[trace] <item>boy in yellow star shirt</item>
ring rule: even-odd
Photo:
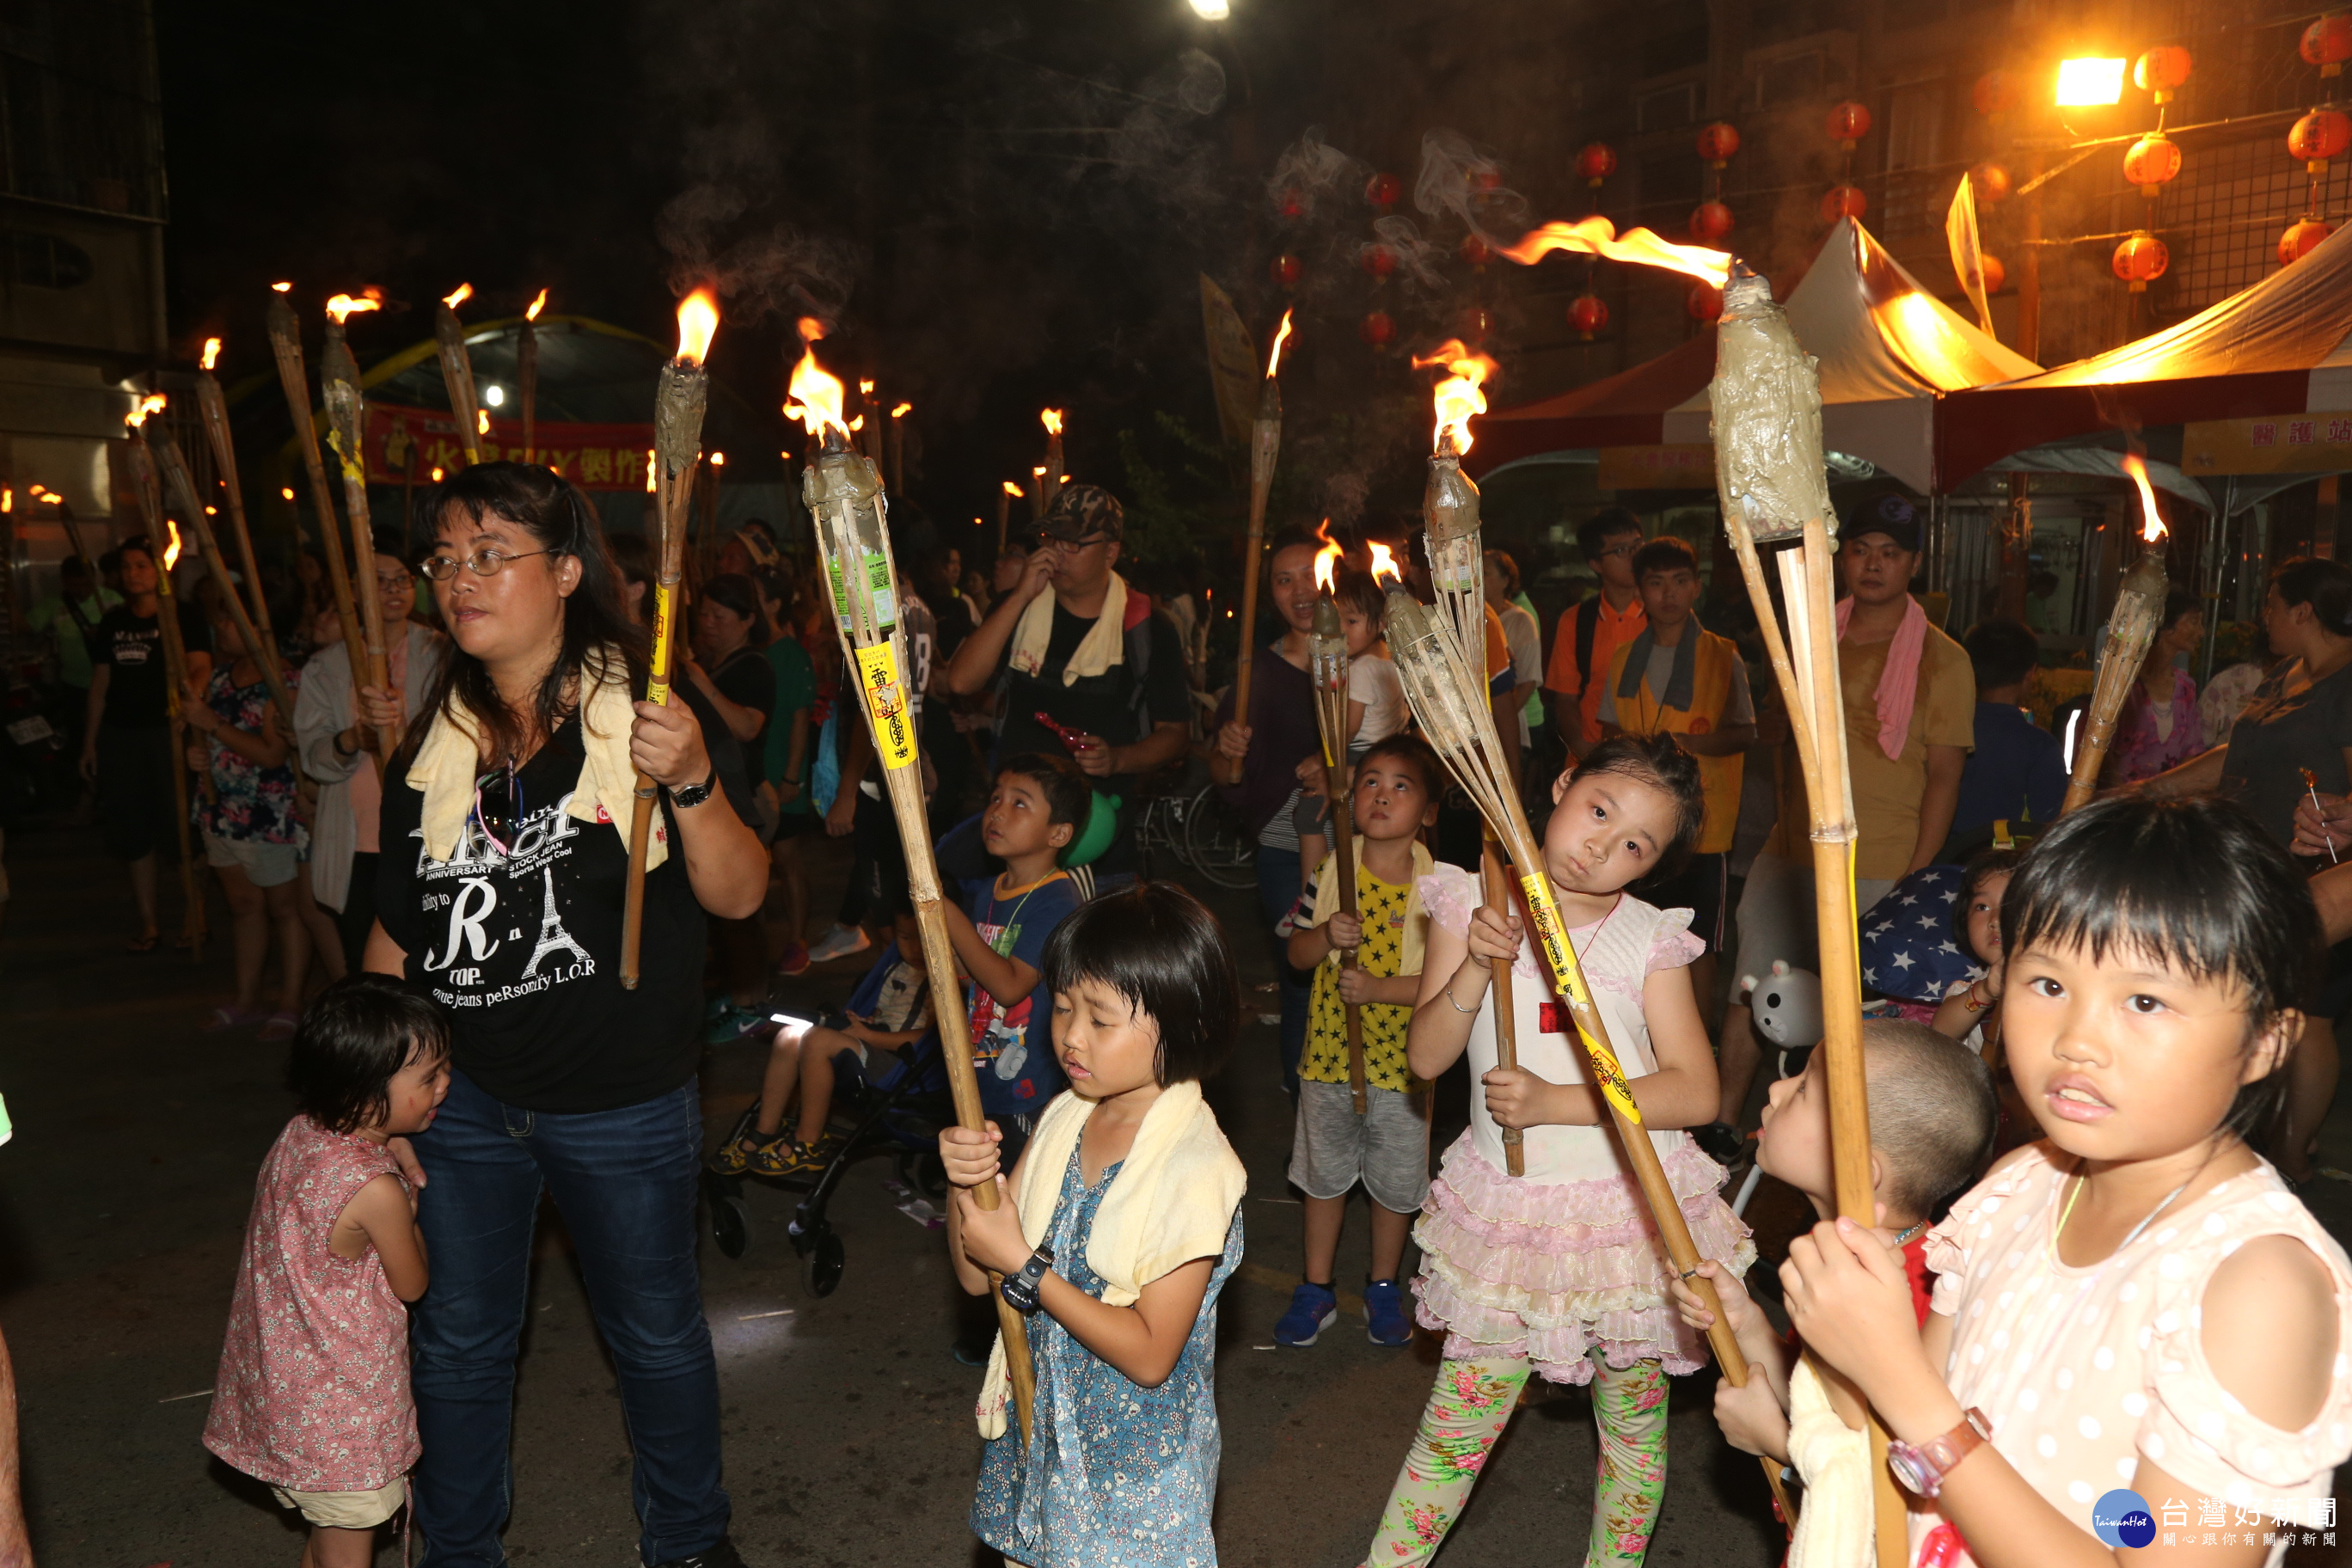
[[[1302,925],[1288,940],[1292,967],[1314,970],[1308,1036],[1302,1060],[1290,1180],[1304,1194],[1305,1277],[1274,1333],[1281,1345],[1307,1346],[1338,1317],[1332,1273],[1349,1193],[1360,1180],[1371,1202],[1370,1277],[1363,1291],[1370,1340],[1401,1346],[1412,1338],[1412,1321],[1398,1279],[1411,1224],[1428,1191],[1429,1094],[1406,1065],[1406,1037],[1417,989],[1427,922],[1417,888],[1434,867],[1418,835],[1435,821],[1441,777],[1437,758],[1420,739],[1400,733],[1373,743],[1354,765],[1351,795],[1358,915],[1340,913],[1335,857],[1327,857],[1317,877],[1311,925]],[[1366,1113],[1354,1111],[1345,1014],[1349,1002],[1359,1005],[1366,1087]],[[1353,950],[1357,964],[1343,968],[1341,952]]]

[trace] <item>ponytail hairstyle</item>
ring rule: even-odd
[[[538,547],[553,555],[572,555],[582,565],[579,585],[564,602],[561,648],[532,701],[529,721],[519,719],[500,697],[486,668],[453,639],[422,710],[453,721],[459,704],[483,727],[494,757],[519,757],[533,732],[543,738],[581,706],[584,686],[623,674],[633,694],[644,690],[649,666],[649,633],[628,616],[620,586],[620,578],[593,508],[580,491],[544,467],[501,460],[462,468],[435,492],[427,514],[438,523],[456,509],[470,521],[491,515],[524,530]],[[430,725],[411,726],[398,762],[412,759]],[[618,649],[624,668],[606,671],[602,658],[607,648]]]
[[[2271,574],[2269,586],[2279,593],[2286,606],[2309,605],[2319,627],[2337,637],[2352,636],[2352,567],[2339,562],[2298,556],[2284,563]]]

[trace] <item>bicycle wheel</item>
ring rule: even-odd
[[[1231,889],[1255,887],[1255,846],[1213,788],[1203,788],[1198,795],[1181,802],[1183,841],[1180,853],[1186,863],[1217,886]]]

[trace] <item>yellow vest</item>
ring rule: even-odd
[[[1616,702],[1617,728],[1629,734],[1709,734],[1720,726],[1729,701],[1734,668],[1739,658],[1734,643],[1719,635],[1699,630],[1695,658],[1692,709],[1664,709],[1649,688],[1645,672],[1637,698]],[[1701,777],[1706,813],[1694,851],[1704,854],[1722,853],[1731,848],[1737,831],[1745,756],[1738,752],[1718,756],[1693,755]],[[1606,679],[1608,691],[1617,690],[1633,644],[1630,641],[1614,651]]]

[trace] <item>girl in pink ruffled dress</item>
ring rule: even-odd
[[[1524,938],[1520,913],[1481,907],[1476,879],[1446,866],[1419,885],[1431,919],[1423,981],[1407,1046],[1415,1077],[1434,1079],[1466,1050],[1484,1093],[1473,1096],[1471,1127],[1446,1153],[1414,1232],[1424,1258],[1415,1287],[1421,1322],[1447,1335],[1439,1376],[1367,1558],[1377,1568],[1425,1563],[1442,1543],[1533,1371],[1557,1383],[1592,1384],[1601,1453],[1586,1563],[1641,1563],[1664,1497],[1668,1374],[1691,1373],[1705,1361],[1704,1341],[1681,1324],[1666,1289],[1673,1271],[1599,1096],[1587,1086],[1584,1054],[1567,1013]],[[1746,1229],[1716,1194],[1724,1173],[1680,1129],[1713,1121],[1718,1090],[1713,1057],[1685,968],[1705,949],[1688,931],[1689,910],[1662,910],[1622,891],[1630,884],[1679,866],[1705,812],[1696,764],[1669,735],[1605,741],[1558,784],[1544,846],[1545,870],[1644,1121],[1701,1253],[1743,1274],[1756,1256]],[[1488,959],[1511,957],[1518,1067],[1496,1068]],[[1523,1130],[1524,1176],[1507,1176],[1503,1129]]]

